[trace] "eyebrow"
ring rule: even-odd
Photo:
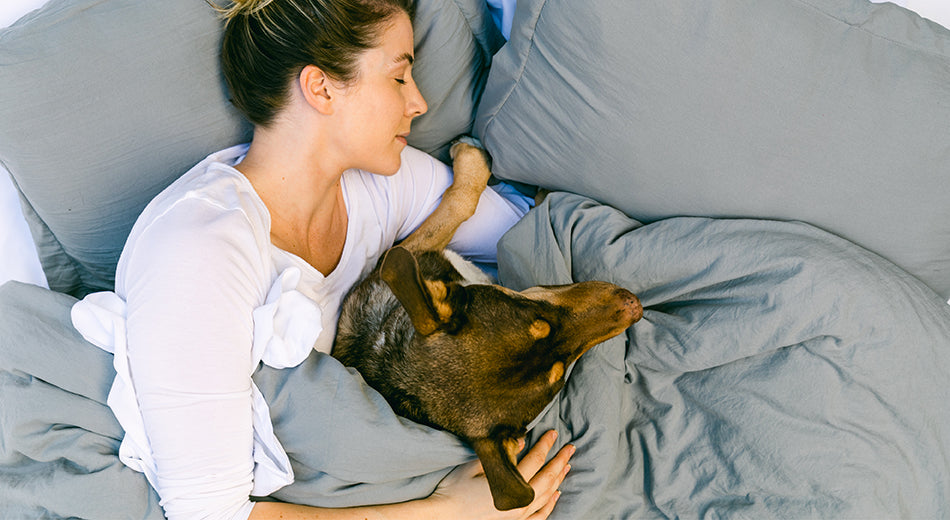
[[[394,64],[403,62],[404,61],[411,65],[414,63],[414,57],[410,52],[406,52],[396,57],[393,61]]]

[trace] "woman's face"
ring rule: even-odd
[[[365,51],[359,60],[359,74],[357,80],[343,90],[340,116],[341,131],[337,145],[347,152],[351,166],[382,175],[392,175],[400,168],[400,155],[406,144],[406,137],[409,133],[412,120],[427,111],[427,106],[411,75],[413,58],[413,34],[411,24],[407,14],[399,13],[384,29],[377,47]]]

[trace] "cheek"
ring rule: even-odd
[[[402,118],[402,114],[395,96],[391,94],[387,94],[368,101],[362,108],[362,115],[361,120],[367,133],[374,133],[387,138],[393,138],[398,132],[398,127]]]
[[[401,120],[405,115],[407,103],[406,98],[400,90],[393,89],[388,91],[385,95],[381,95],[378,100],[378,107],[379,111],[377,117],[384,118],[395,120]]]

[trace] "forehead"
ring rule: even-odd
[[[481,315],[487,323],[491,323],[498,319],[508,323],[518,323],[525,327],[538,318],[555,320],[561,311],[557,306],[543,299],[527,297],[523,294],[499,285],[491,285],[478,284],[466,286],[469,306]]]
[[[377,46],[366,51],[364,58],[371,63],[380,66],[389,68],[411,64],[414,59],[413,48],[413,31],[408,15],[400,12],[392,17],[383,27],[379,37]]]

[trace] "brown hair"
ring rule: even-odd
[[[305,66],[313,64],[323,70],[330,79],[348,84],[358,77],[357,60],[362,52],[377,45],[379,36],[384,25],[400,12],[405,13],[412,19],[414,14],[414,0],[236,0],[227,8],[214,7],[226,18],[226,23],[221,55],[222,69],[234,104],[254,125],[267,126],[286,103],[291,83]]]

